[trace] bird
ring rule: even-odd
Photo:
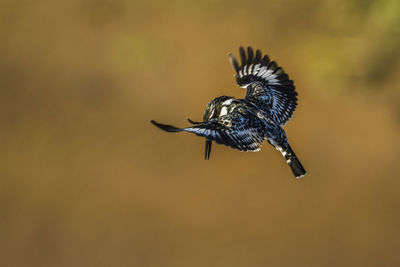
[[[239,47],[240,63],[230,52],[228,56],[234,70],[234,77],[238,85],[246,90],[245,98],[237,99],[231,96],[220,96],[210,101],[206,106],[203,117],[203,121],[194,121],[188,118],[187,119],[192,126],[181,128],[166,124],[162,124],[153,120],[149,121],[162,130],[168,132],[189,132],[205,138],[205,159],[209,160],[213,141],[230,147],[240,151],[250,151],[255,152],[260,150],[265,139],[280,152],[290,167],[293,174],[296,178],[302,178],[306,173],[305,169],[289,144],[286,134],[282,127],[290,120],[297,106],[297,93],[293,82],[281,67],[266,54],[262,53],[260,49],[255,50],[249,45],[246,50],[243,46]]]

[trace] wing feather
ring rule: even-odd
[[[293,82],[285,72],[275,61],[271,61],[268,55],[263,56],[260,50],[256,50],[255,56],[252,47],[247,47],[247,56],[244,48],[240,46],[239,51],[241,61],[240,65],[233,55],[229,54],[230,61],[235,71],[235,77],[239,86],[247,89],[246,95],[245,99],[252,102],[256,105],[277,124],[282,125],[286,123],[292,116],[297,106],[297,94]]]
[[[218,119],[214,119],[192,127],[184,128],[181,130],[184,131],[194,133],[199,136],[203,136],[210,140],[216,141],[217,143],[226,145],[238,150],[243,151],[256,151],[260,150],[264,139],[260,136],[259,129],[254,127],[250,127],[246,128],[244,122],[240,122],[230,115],[225,115],[223,119],[224,121]],[[226,121],[231,119],[232,126],[228,128],[226,126]]]
[[[264,134],[261,120],[252,112],[245,113],[234,110],[229,114],[217,117],[193,126],[184,128],[178,128],[174,126],[162,124],[154,121],[150,121],[157,127],[165,131],[172,132],[179,132],[183,131],[193,133],[199,136],[205,137],[209,140],[215,141],[220,144],[223,144],[242,151],[257,151],[261,148],[264,138]]]

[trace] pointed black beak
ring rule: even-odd
[[[206,140],[205,147],[205,160],[209,160],[211,151],[212,144],[212,140]]]

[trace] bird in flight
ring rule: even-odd
[[[297,105],[297,94],[293,82],[284,71],[275,61],[271,61],[268,55],[263,55],[259,49],[255,51],[250,47],[246,50],[240,46],[239,50],[241,65],[232,54],[227,54],[235,72],[234,76],[238,85],[246,90],[246,96],[242,99],[238,99],[228,96],[220,96],[207,103],[202,122],[198,122],[187,119],[193,126],[184,128],[179,128],[169,125],[159,123],[151,119],[151,122],[160,129],[169,132],[189,132],[206,138],[205,145],[205,159],[209,159],[213,141],[226,145],[241,151],[259,151],[265,139],[281,153],[290,167],[295,177],[300,179],[307,173],[288,143],[285,132],[282,127],[292,117]]]

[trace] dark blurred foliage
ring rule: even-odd
[[[399,0],[271,1],[132,1],[124,0],[16,1],[2,0],[0,4],[0,237],[0,266],[395,266],[399,265],[400,217],[398,210],[400,181],[398,174],[400,106],[399,52],[400,42],[400,4]],[[299,95],[299,105],[292,120],[285,127],[291,144],[309,172],[303,180],[295,180],[281,156],[267,144],[260,153],[242,153],[216,145],[210,161],[203,161],[204,140],[189,134],[166,134],[148,123],[150,119],[181,126],[186,125],[185,116],[200,121],[206,102],[220,95],[244,96],[244,91],[236,86],[226,54],[237,51],[238,45],[251,45],[266,52],[284,68],[295,82]]]

